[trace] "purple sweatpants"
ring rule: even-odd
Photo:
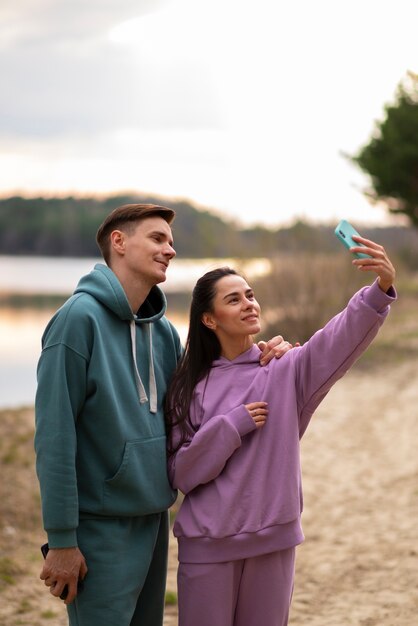
[[[200,564],[180,563],[178,573],[179,626],[287,626],[294,581],[295,557],[295,547],[280,551],[246,559],[219,563]]]

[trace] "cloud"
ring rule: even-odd
[[[3,0],[0,6],[0,27],[2,46],[11,41],[17,42],[21,45],[33,46],[37,44],[41,45],[47,40],[49,45],[58,44],[64,41],[78,43],[84,39],[88,40],[105,32],[115,24],[139,15],[144,15],[158,10],[169,4],[170,0],[119,0],[115,2],[111,0],[48,0]]]
[[[119,1],[81,0],[58,2],[51,0],[8,0],[0,9],[2,52],[0,59],[3,92],[8,96],[0,101],[0,137],[63,137],[76,133],[93,136],[100,132],[128,128],[144,129],[157,128],[214,128],[220,123],[210,73],[193,61],[193,55],[179,64],[175,43],[177,34],[169,30],[169,17],[164,17],[164,10],[170,4],[167,0]],[[132,17],[136,18],[136,29],[142,45],[132,55],[132,49],[108,35],[116,25]],[[160,31],[163,26],[172,39],[161,46]],[[158,21],[151,18],[159,8]]]
[[[276,0],[212,0],[205,3],[189,0],[3,0],[0,4],[0,70],[3,97],[0,101],[0,189],[98,191],[127,188],[186,197],[255,219],[254,207],[263,207],[256,216],[262,221],[288,219],[293,215],[349,213],[349,207],[364,207],[359,191],[351,189],[358,173],[340,155],[341,151],[353,153],[367,137],[403,74],[416,62],[416,10],[408,0],[398,0],[396,9],[380,0],[353,0],[341,3],[330,0]]]

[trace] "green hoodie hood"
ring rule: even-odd
[[[76,294],[87,293],[109,309],[123,321],[129,321],[130,325],[132,359],[140,404],[150,401],[150,412],[156,414],[158,401],[154,365],[153,352],[152,323],[162,318],[166,310],[166,300],[162,291],[156,285],[152,289],[136,314],[132,310],[121,284],[112,270],[104,264],[96,264],[93,270],[87,275],[81,278],[74,293]],[[138,369],[136,350],[136,324],[144,324],[148,338],[150,358],[149,363],[149,399]]]
[[[131,320],[135,319],[138,323],[149,323],[154,322],[162,317],[166,311],[166,300],[164,294],[158,286],[154,286],[151,290],[147,298],[135,316],[131,308],[125,293],[120,282],[112,270],[104,264],[98,263],[90,273],[81,278],[74,293],[88,293],[109,309],[122,320]]]

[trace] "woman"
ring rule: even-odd
[[[288,622],[294,575],[295,546],[304,540],[301,525],[302,498],[299,444],[314,411],[333,385],[366,349],[377,333],[396,297],[393,285],[395,271],[383,247],[360,236],[355,240],[365,245],[361,250],[372,257],[352,260],[360,270],[375,272],[378,280],[354,294],[346,308],[302,346],[295,348],[263,368],[259,366],[259,350],[252,339],[260,330],[260,307],[245,279],[229,268],[221,268],[205,274],[196,284],[191,304],[189,332],[185,350],[167,395],[167,422],[169,437],[169,475],[173,486],[185,494],[174,527],[179,549],[178,593],[180,626],[285,626]]]

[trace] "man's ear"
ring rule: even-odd
[[[125,233],[119,230],[115,230],[110,233],[110,240],[111,246],[119,255],[124,255],[125,251]]]
[[[207,327],[212,330],[216,330],[216,323],[213,317],[210,313],[204,313],[202,316],[201,320],[203,324]]]

